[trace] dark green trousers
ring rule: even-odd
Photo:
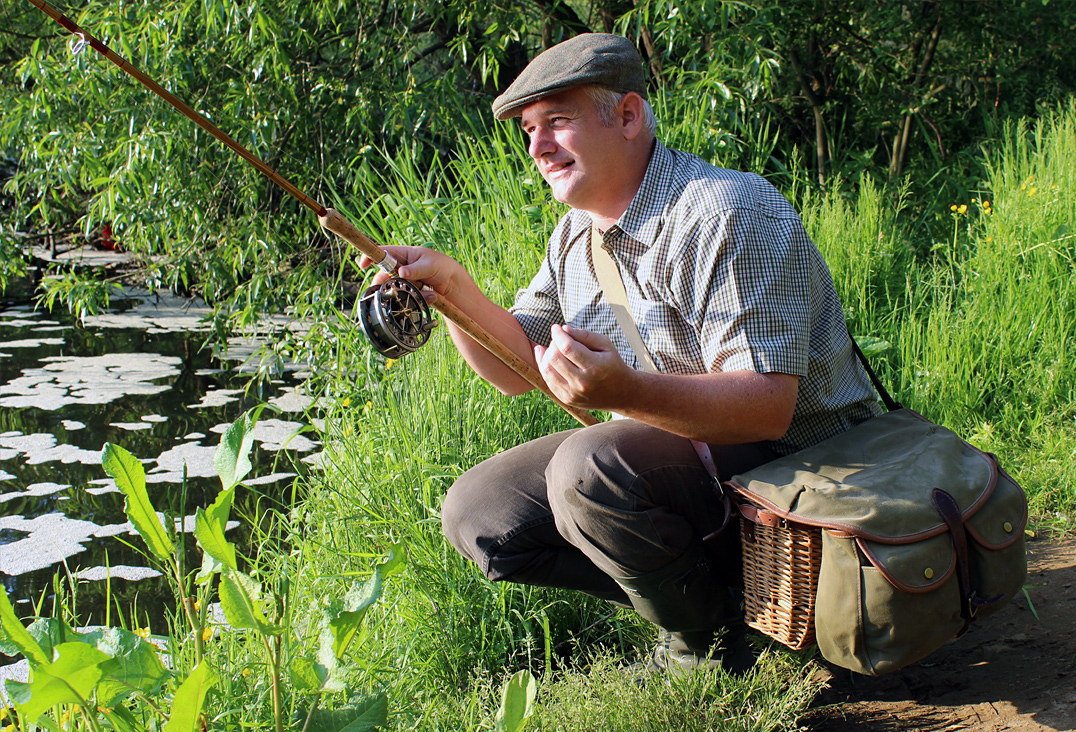
[[[613,578],[641,577],[669,565],[723,523],[725,510],[712,481],[687,439],[631,420],[616,420],[589,427],[553,434],[507,450],[464,473],[449,490],[441,512],[445,535],[461,554],[473,560],[488,579],[577,590],[625,605],[628,597]],[[725,532],[704,544],[711,572],[726,586],[738,586],[741,572],[737,521],[734,516]],[[710,446],[721,477],[727,478],[778,457],[767,445]]]

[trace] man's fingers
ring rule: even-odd
[[[560,330],[568,337],[592,351],[607,351],[613,348],[611,340],[604,335],[583,329],[565,325],[566,326],[560,326]]]

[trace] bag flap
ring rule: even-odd
[[[930,591],[944,583],[956,569],[957,558],[949,534],[944,533],[912,544],[884,544],[861,539],[857,541],[860,549],[873,566],[881,572],[892,585],[905,592],[918,593]]]
[[[987,549],[998,550],[1012,545],[1022,536],[1028,519],[1028,505],[1026,496],[1022,488],[1003,470],[999,470],[996,486],[989,500],[983,507],[965,522],[966,530],[979,545]]]
[[[965,443],[956,434],[905,408],[880,415],[825,441],[732,478],[727,485],[742,496],[765,509],[790,520],[884,543],[912,543],[948,530],[930,501],[930,492],[941,487],[957,501],[965,520],[980,508],[992,492],[999,472],[993,458]]]

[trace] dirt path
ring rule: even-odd
[[[976,624],[963,638],[955,640],[919,663],[880,678],[867,678],[827,665],[830,683],[803,722],[815,732],[1014,731],[1027,732],[1076,730],[1076,542],[1071,537],[1061,542],[1036,541],[1029,543],[1029,592],[1037,620],[1026,597],[1019,596],[1006,608]]]

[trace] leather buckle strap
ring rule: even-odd
[[[964,620],[964,625],[957,634],[957,638],[964,634],[978,611],[978,607],[973,608],[975,597],[971,587],[967,537],[958,503],[950,494],[940,488],[934,488],[931,495],[932,503],[947,525],[957,558],[957,572],[961,602],[961,616]]]

